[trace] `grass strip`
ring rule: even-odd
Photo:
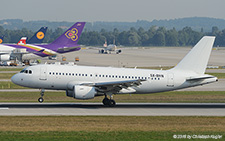
[[[0,73],[0,79],[11,79],[11,77],[15,74],[17,73]]]
[[[114,98],[117,103],[122,102],[126,103],[130,102],[135,103],[224,103],[225,101],[225,91],[172,91],[170,92],[159,93],[149,94],[131,94],[133,95],[126,94],[118,95],[114,95],[113,100]],[[37,100],[40,96],[40,92],[0,92],[0,102],[37,102]],[[80,102],[101,102],[104,97],[103,96],[97,97],[93,99],[87,100],[79,100],[69,97],[66,96],[65,92],[51,91],[47,91],[44,96],[45,102],[75,102],[73,103]]]
[[[64,132],[66,131],[62,132],[0,132],[0,140],[3,141],[13,140],[20,141],[44,140],[45,141],[53,140],[62,140],[69,141],[73,140],[86,141],[116,141],[120,140],[125,141],[134,141],[132,140],[139,141],[152,141],[159,140],[163,141],[174,140],[178,140],[173,136],[175,135],[177,136],[182,135],[189,136],[193,136],[193,139],[198,140],[202,140],[200,139],[195,139],[194,136],[197,135],[222,135],[222,139],[213,139],[211,138],[207,139],[203,139],[206,140],[210,140],[208,141],[215,140],[223,140],[225,135],[224,132],[180,132],[164,131],[156,132],[152,131],[148,132],[144,131],[138,132],[139,131],[134,132],[130,131],[125,131],[107,132],[109,131],[101,132],[97,132],[77,131],[71,132],[72,131]],[[182,140],[191,140],[186,138]]]
[[[176,116],[143,116],[139,117],[135,116],[0,116],[0,140],[47,140],[52,139],[56,140],[60,139],[65,140],[77,139],[82,140],[151,140],[172,140],[174,135],[220,135],[225,136],[225,117],[190,117],[182,116],[184,117]]]
[[[0,71],[18,71],[18,72],[22,70],[24,67],[21,68],[20,66],[19,68],[13,67],[9,68],[11,67],[0,67]]]
[[[206,74],[212,75],[220,79],[221,79],[225,78],[225,73],[208,73]]]
[[[29,89],[27,87],[23,87],[15,84],[10,81],[0,81],[0,89]]]

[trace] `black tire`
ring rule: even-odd
[[[41,96],[38,100],[38,102],[42,103],[44,100]]]
[[[103,101],[102,101],[105,106],[111,106],[111,100],[107,98],[104,98]]]
[[[116,105],[116,104],[115,100],[111,99],[110,102],[110,106],[112,106],[112,107]]]

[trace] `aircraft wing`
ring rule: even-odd
[[[99,92],[104,92],[104,93],[108,92],[117,93],[124,88],[124,89],[128,89],[130,87],[134,86],[138,86],[142,84],[141,82],[143,81],[147,81],[143,79],[138,79],[136,80],[129,80],[121,81],[107,82],[91,83],[83,83],[82,85],[92,86],[96,88]]]

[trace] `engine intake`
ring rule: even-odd
[[[68,86],[68,90],[66,90],[66,95],[69,97],[73,97],[77,99],[81,99],[83,100],[88,99],[92,99],[94,98],[96,93],[97,93],[94,87],[79,85],[73,85],[73,87],[70,86],[72,85]]]

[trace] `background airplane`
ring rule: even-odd
[[[122,50],[118,49],[116,45],[115,46],[115,42],[114,44],[107,45],[107,41],[105,41],[105,43],[101,49],[99,49],[99,53],[104,54],[111,54],[111,52],[116,52],[114,53],[118,54],[122,52]]]
[[[109,106],[113,106],[116,104],[112,97],[113,94],[139,93],[137,94],[153,93],[169,91],[191,87],[202,85],[218,81],[217,77],[205,74],[205,72],[212,48],[215,38],[215,37],[206,36],[201,39],[183,59],[173,68],[169,70],[134,69],[128,68],[95,67],[86,66],[56,65],[37,65],[28,67],[24,69],[19,73],[15,74],[11,79],[13,83],[23,86],[33,88],[41,89],[41,96],[38,100],[39,102],[43,102],[44,89],[65,90],[67,96],[72,97],[78,99],[91,99],[97,96],[106,96],[103,100],[103,104]]]
[[[77,22],[64,33],[54,41],[52,43],[48,44],[1,44],[0,47],[0,61],[6,61],[11,60],[16,58],[17,59],[21,61],[25,60],[34,59],[41,57],[52,56],[60,53],[60,54],[69,52],[74,51],[80,50],[80,48],[78,44],[77,43],[78,41],[85,24],[85,22]],[[36,37],[42,39],[45,35],[37,31]]]

